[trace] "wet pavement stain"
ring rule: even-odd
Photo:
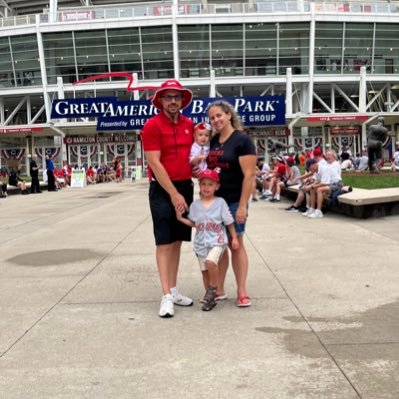
[[[329,356],[327,352],[320,344],[319,339],[329,351],[344,359],[355,359],[359,361],[373,361],[382,360],[398,362],[399,358],[399,300],[371,309],[361,313],[357,313],[352,316],[334,319],[318,317],[306,319],[315,332],[311,331],[305,323],[304,319],[300,317],[285,317],[285,319],[294,323],[302,323],[306,329],[300,329],[296,328],[290,329],[263,326],[255,328],[256,331],[269,334],[281,334],[284,345],[289,352],[310,358],[325,358]]]
[[[52,266],[78,262],[98,257],[100,254],[91,250],[78,248],[67,248],[65,249],[32,252],[23,254],[7,259],[8,262],[23,266],[31,266],[35,267],[44,266]]]

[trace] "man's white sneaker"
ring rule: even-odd
[[[323,218],[323,214],[321,210],[315,210],[314,212],[307,216],[310,218]]]
[[[169,318],[174,316],[174,306],[172,296],[171,294],[167,294],[162,297],[159,313],[159,316],[163,318]]]
[[[193,301],[192,299],[182,295],[178,292],[177,288],[173,288],[169,291],[171,291],[171,294],[173,303],[179,306],[191,306],[193,305]]]
[[[305,211],[307,212],[302,213],[302,216],[307,216],[311,215],[314,211],[314,209],[310,208],[309,208]]]

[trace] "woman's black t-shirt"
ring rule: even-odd
[[[255,147],[250,137],[246,134],[239,131],[234,131],[224,143],[219,143],[219,133],[212,137],[210,145],[210,151],[207,159],[208,169],[220,169],[220,188],[215,194],[225,199],[228,204],[239,202],[242,188],[243,175],[239,161],[239,156],[252,155],[256,155]]]

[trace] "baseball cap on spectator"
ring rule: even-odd
[[[160,102],[160,99],[165,91],[170,90],[174,90],[179,91],[182,97],[182,104],[181,109],[185,108],[190,104],[192,100],[193,94],[190,90],[183,88],[179,81],[173,79],[169,79],[162,83],[160,88],[156,92],[153,97],[152,102],[155,107],[160,110],[163,108]]]
[[[295,162],[294,158],[290,156],[290,157],[287,158],[286,161],[288,164],[294,164]]]
[[[280,164],[277,169],[277,174],[282,175],[284,175],[286,172],[286,166],[284,164]]]
[[[313,150],[313,154],[314,156],[318,156],[319,157],[323,155],[323,154],[320,148],[318,147]]]
[[[215,170],[207,169],[201,172],[200,173],[198,178],[200,182],[203,179],[209,179],[214,181],[217,183],[221,182],[220,181],[219,179],[219,175]]]

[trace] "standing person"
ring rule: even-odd
[[[156,92],[151,103],[161,112],[146,122],[142,132],[143,145],[149,168],[150,187],[149,192],[149,200],[152,217],[156,248],[156,258],[163,295],[159,312],[159,317],[174,317],[174,304],[182,306],[189,306],[193,305],[193,300],[180,294],[176,286],[182,241],[191,241],[191,228],[180,223],[176,217],[176,212],[183,213],[187,211],[193,199],[192,169],[189,161],[190,151],[193,140],[193,122],[179,112],[192,102],[192,91],[183,88],[177,80],[167,80],[162,85]]]
[[[47,155],[46,154],[45,160],[46,158],[46,165],[48,184],[48,191],[56,191],[55,185],[54,166],[51,156]]]
[[[39,167],[37,164],[36,159],[36,155],[33,155],[33,156],[30,162],[30,166],[31,186],[31,193],[41,193],[41,191],[39,179]]]
[[[208,167],[211,169],[220,168],[220,188],[215,194],[225,199],[235,220],[235,228],[238,236],[239,246],[237,250],[232,249],[231,240],[228,241],[232,256],[232,263],[237,285],[237,307],[247,307],[251,305],[251,301],[246,289],[246,283],[248,271],[248,258],[244,244],[243,237],[245,230],[245,224],[248,214],[248,202],[253,190],[253,183],[255,178],[256,162],[256,151],[253,143],[249,136],[242,132],[243,128],[239,117],[231,104],[225,101],[216,101],[208,105],[207,112],[213,131],[217,133],[212,137],[208,159]],[[229,260],[226,250],[219,265],[219,278],[217,299],[221,300],[227,298],[224,289],[224,284]]]
[[[200,199],[196,200],[190,205],[188,217],[184,218],[181,212],[177,212],[177,219],[188,226],[197,228],[194,240],[194,250],[199,261],[200,268],[202,272],[206,293],[203,299],[202,311],[211,311],[216,305],[216,296],[218,280],[218,263],[223,253],[226,249],[228,241],[226,227],[231,235],[232,247],[235,251],[239,245],[234,225],[234,220],[225,200],[219,197],[215,197],[215,193],[219,186],[219,176],[216,171],[208,169],[199,173]]]

